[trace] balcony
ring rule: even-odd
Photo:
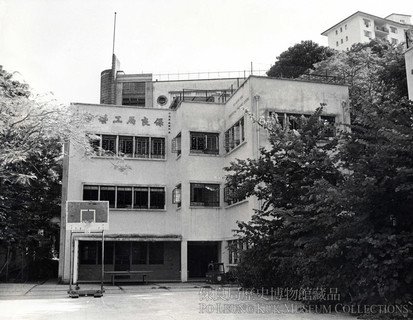
[[[389,29],[384,26],[375,26],[375,29],[374,27],[376,37],[383,38],[387,37],[388,34],[389,36]]]

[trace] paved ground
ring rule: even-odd
[[[69,298],[67,293],[68,285],[59,285],[53,282],[47,282],[43,284],[0,284],[0,320],[11,320],[39,319],[56,320],[66,320],[81,319],[94,320],[143,319],[148,320],[155,319],[159,320],[174,319],[184,320],[209,319],[250,319],[323,320],[327,319],[342,320],[356,319],[346,315],[330,313],[325,315],[318,312],[299,311],[300,304],[294,304],[289,301],[279,301],[260,296],[239,291],[237,287],[207,286],[202,283],[151,284],[136,286],[105,286],[106,293],[102,298],[82,297],[75,299]],[[98,288],[97,285],[82,286],[83,289]]]

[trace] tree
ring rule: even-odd
[[[239,267],[241,280],[244,285],[255,286],[285,287],[338,288],[343,302],[358,304],[404,304],[404,317],[412,297],[410,288],[413,280],[413,233],[413,218],[411,214],[413,207],[413,103],[405,98],[397,77],[400,64],[400,49],[383,42],[376,42],[366,45],[355,46],[348,52],[339,53],[320,63],[315,72],[321,69],[346,77],[350,85],[352,120],[351,131],[341,133],[335,141],[325,145],[316,142],[312,148],[287,148],[293,146],[308,145],[306,136],[319,137],[317,126],[307,130],[303,127],[299,135],[287,134],[267,127],[271,135],[271,150],[261,150],[260,159],[237,161],[227,169],[232,173],[227,177],[228,184],[242,192],[262,199],[263,206],[257,210],[249,222],[239,223],[239,235],[252,246],[245,251]]]
[[[307,40],[293,46],[279,55],[274,65],[268,70],[267,75],[272,77],[296,78],[310,70],[314,69],[313,65],[333,55],[334,51],[327,47],[321,46],[311,40]]]
[[[52,242],[58,238],[58,226],[50,222],[53,217],[60,217],[60,204],[62,160],[62,144],[71,139],[75,146],[90,150],[91,148],[82,132],[88,115],[71,112],[67,107],[59,105],[48,97],[33,96],[30,92],[28,85],[15,80],[12,74],[0,67],[0,220],[0,245],[13,256],[23,254],[23,260],[28,262],[50,257],[53,249]],[[20,263],[16,271],[20,273],[19,278],[23,277]]]

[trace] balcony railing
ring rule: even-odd
[[[375,30],[376,32],[380,32],[384,33],[389,34],[389,29],[385,27],[377,26],[375,26]]]

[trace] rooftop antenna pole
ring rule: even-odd
[[[114,23],[113,38],[113,46],[112,55],[114,54],[115,44],[116,27],[116,14],[117,14],[115,11],[114,16]]]

